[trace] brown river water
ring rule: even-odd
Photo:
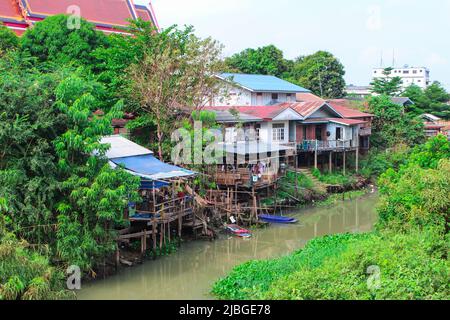
[[[103,280],[99,280],[82,285],[82,290],[78,292],[78,299],[85,300],[109,299],[118,300],[193,300],[214,299],[209,293],[214,282],[218,279],[227,275],[234,266],[252,260],[275,258],[289,254],[305,246],[307,241],[320,236],[350,232],[363,232],[370,231],[377,219],[375,208],[379,197],[375,193],[356,200],[345,201],[328,208],[313,208],[299,209],[293,216],[299,219],[299,223],[295,225],[271,225],[270,227],[254,231],[252,238],[247,240],[223,235],[215,242],[195,241],[182,244],[177,253],[151,261],[150,260],[139,266],[121,270],[118,274]]]

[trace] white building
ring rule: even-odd
[[[216,76],[225,82],[224,88],[222,93],[212,99],[211,106],[264,106],[287,102],[296,102],[296,93],[308,93],[311,91],[281,79],[273,76],[263,75],[238,74],[234,73],[224,73]]]
[[[411,85],[414,84],[422,88],[422,89],[426,89],[430,83],[430,71],[425,67],[411,67],[406,65],[402,68],[394,68],[391,74],[387,77],[392,78],[395,77],[399,77],[403,80],[402,88],[405,89]],[[386,78],[387,76],[384,73],[385,68],[374,68],[372,72],[373,79],[382,78]]]

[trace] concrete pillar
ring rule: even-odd
[[[318,152],[319,151],[315,150],[314,155],[314,165],[315,169],[318,169]]]
[[[343,156],[343,174],[346,175],[346,152],[344,149]]]
[[[330,152],[329,155],[329,173],[332,173],[332,156],[333,152]]]
[[[358,174],[359,170],[359,148],[357,148],[356,151],[356,171]]]

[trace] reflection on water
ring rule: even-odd
[[[349,232],[362,232],[371,230],[377,217],[375,207],[378,199],[375,194],[358,200],[344,202],[331,208],[324,208],[302,209],[296,216],[300,221],[298,225],[273,225],[266,229],[255,231],[252,239],[246,240],[223,236],[223,238],[214,242],[208,242],[196,241],[183,244],[178,253],[153,261],[149,261],[142,265],[124,270],[119,274],[106,279],[86,284],[78,295],[78,299],[169,299],[211,299],[209,292],[213,283],[220,277],[224,276],[235,266],[246,261],[256,259],[265,259],[283,256],[303,247],[309,239],[325,235]]]

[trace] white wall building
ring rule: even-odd
[[[430,84],[430,71],[425,67],[415,67],[405,66],[402,68],[394,68],[389,76],[391,78],[395,77],[399,77],[403,80],[402,88],[405,89],[411,85],[414,84],[422,88],[422,89],[426,89]],[[386,78],[386,75],[384,73],[385,68],[373,68],[372,75],[373,79],[382,78]]]
[[[264,106],[287,102],[296,102],[296,93],[308,93],[311,91],[286,81],[273,76],[263,75],[257,75],[225,73],[216,76],[227,83],[223,87],[223,92],[212,99],[211,106]]]

